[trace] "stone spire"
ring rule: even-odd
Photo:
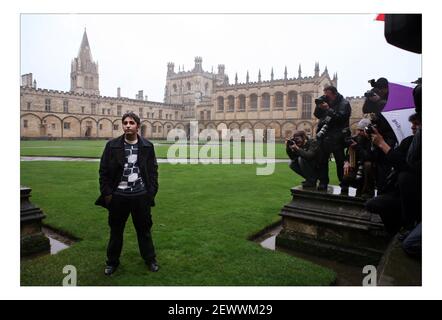
[[[235,74],[235,85],[239,84],[238,83],[238,76],[236,72]]]
[[[319,66],[319,62],[316,62],[315,64],[314,75],[315,77],[319,77],[319,71],[320,73]]]
[[[258,82],[261,82],[261,72],[259,68],[258,78]]]
[[[247,69],[246,82],[247,83],[249,83],[249,72]]]
[[[337,73],[334,73],[332,81],[334,86],[337,87],[337,83],[338,79]]]
[[[272,66],[271,73],[271,81],[275,80],[274,79],[274,75],[273,68]]]
[[[92,57],[89,43],[86,31],[86,27],[83,34],[83,36],[82,40],[78,54],[78,57],[82,59],[84,61],[91,61],[93,60]]]
[[[285,66],[284,77],[285,80],[287,80],[287,74],[288,76],[287,70],[287,66]]]
[[[299,64],[298,73],[298,78],[300,79],[302,77],[301,64]]]
[[[71,91],[82,94],[99,95],[99,85],[98,62],[93,62],[90,46],[85,28],[83,35],[79,51],[77,57],[72,60],[71,67]]]

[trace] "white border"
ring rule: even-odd
[[[436,31],[441,30],[439,14],[435,4],[425,5],[417,1],[374,1],[362,4],[358,1],[341,1],[287,2],[282,0],[266,1],[221,1],[214,4],[207,1],[164,1],[155,3],[140,1],[89,1],[81,0],[60,4],[60,1],[30,1],[15,1],[5,8],[3,3],[0,17],[2,34],[1,83],[3,118],[6,124],[2,127],[3,139],[7,144],[2,153],[2,169],[5,174],[1,184],[2,214],[0,281],[1,291],[0,298],[7,299],[197,299],[422,299],[440,298],[441,272],[441,251],[438,246],[441,241],[438,235],[442,226],[438,194],[441,178],[440,162],[437,157],[440,143],[434,137],[440,136],[441,107],[437,105],[440,91],[436,70],[440,70],[440,52],[432,42],[440,38]],[[388,288],[296,287],[184,287],[90,288],[20,288],[19,283],[20,271],[19,248],[19,224],[18,220],[19,204],[18,196],[19,180],[19,84],[20,80],[19,63],[19,13],[69,13],[90,12],[102,13],[147,12],[282,12],[305,13],[424,13],[423,33],[424,122],[424,231],[424,241],[423,288]]]

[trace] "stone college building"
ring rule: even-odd
[[[141,90],[132,98],[122,97],[118,87],[116,97],[101,96],[99,89],[99,73],[98,64],[93,60],[87,35],[85,30],[78,54],[71,62],[70,91],[61,91],[38,88],[32,73],[23,75],[20,90],[21,138],[62,139],[112,138],[122,134],[121,115],[127,111],[133,111],[139,114],[142,122],[140,135],[152,139],[165,139],[169,131],[175,127],[189,131],[189,121],[195,120],[199,121],[199,129],[211,128],[220,131],[224,129],[259,129],[274,128],[277,141],[289,136],[295,130],[305,130],[311,137],[317,122],[313,115],[315,98],[322,95],[323,88],[329,85],[337,86],[337,75],[330,76],[326,67],[321,74],[318,62],[315,64],[313,76],[303,77],[300,65],[297,77],[288,77],[287,67],[282,78],[275,78],[272,69],[270,81],[262,81],[260,71],[257,81],[251,81],[247,72],[246,83],[239,83],[236,74],[234,83],[230,83],[224,65],[218,65],[217,73],[204,71],[201,57],[196,57],[193,69],[188,71],[180,68],[176,72],[174,63],[167,64],[167,77],[164,95],[164,102],[149,101]],[[352,127],[361,119],[363,101],[361,97],[347,97],[352,107]]]

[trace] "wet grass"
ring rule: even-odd
[[[25,286],[60,286],[65,275],[62,271],[65,265],[74,265],[78,272],[78,285],[95,286],[143,285],[147,286],[166,285],[188,285],[192,286],[233,285],[249,286],[256,285],[276,286],[329,285],[335,280],[335,272],[280,252],[266,250],[256,243],[247,240],[248,237],[279,219],[278,213],[281,207],[290,200],[289,187],[300,183],[300,179],[292,173],[286,164],[277,164],[275,174],[267,176],[256,176],[256,165],[180,165],[160,164],[159,176],[160,188],[153,211],[153,235],[161,270],[157,273],[148,272],[139,254],[134,229],[130,219],[126,227],[124,248],[121,259],[122,265],[113,277],[104,277],[103,272],[108,235],[107,212],[93,204],[98,194],[98,163],[72,162],[21,162],[21,184],[32,187],[32,202],[41,207],[47,216],[44,222],[54,228],[65,231],[83,240],[54,256],[45,256],[21,263],[21,284]]]
[[[26,140],[20,142],[20,154],[23,156],[56,156],[79,157],[86,157],[97,158],[101,157],[105,145],[107,140],[56,140],[52,141]],[[255,147],[263,151],[262,155],[256,152],[256,157],[268,156],[267,145],[248,143],[241,142],[241,154],[236,156],[233,152],[234,145],[233,143],[228,146],[230,153],[230,158],[245,158],[246,150],[251,156],[246,158],[253,158],[255,155]],[[152,141],[160,145],[155,145],[155,150],[158,158],[167,158],[168,151],[172,144],[171,142],[163,141]],[[212,147],[212,151],[208,151],[203,145],[206,143],[201,142],[197,149],[205,148],[201,158],[213,157],[212,154],[216,154],[218,158],[222,156],[223,149],[221,146],[207,145]],[[275,157],[278,159],[286,159],[285,145],[281,143],[275,143]],[[191,158],[190,149],[184,150],[180,152],[173,153],[172,158]]]

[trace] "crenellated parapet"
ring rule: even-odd
[[[77,98],[85,98],[85,99],[97,102],[106,102],[116,104],[120,103],[125,104],[130,104],[143,105],[151,107],[156,107],[166,109],[183,110],[183,106],[179,104],[170,104],[159,102],[154,101],[133,99],[125,97],[114,97],[97,95],[93,95],[85,93],[80,93],[68,91],[52,90],[50,89],[36,88],[21,86],[20,89],[22,96],[24,93],[33,94],[38,94],[45,95],[49,97],[54,97],[62,99]]]

